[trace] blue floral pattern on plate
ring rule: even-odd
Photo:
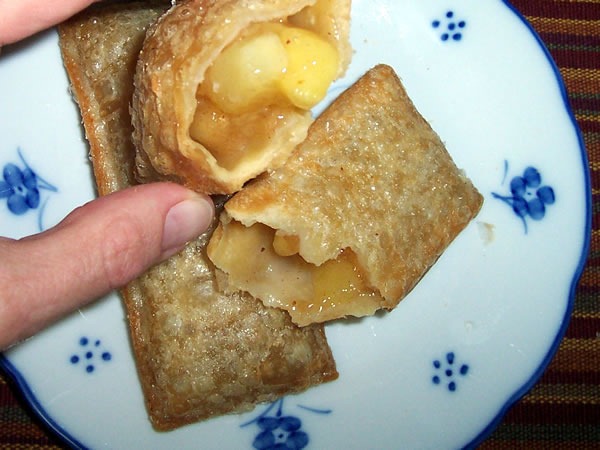
[[[86,336],[82,336],[78,341],[79,347],[77,351],[73,353],[69,359],[70,363],[74,366],[83,367],[86,373],[90,374],[95,371],[99,363],[106,363],[112,360],[113,357],[111,353],[104,348],[100,339],[93,340]]]
[[[449,352],[441,359],[436,359],[433,361],[434,373],[432,380],[433,384],[445,386],[449,392],[456,392],[458,385],[458,378],[466,376],[469,372],[470,366],[464,363],[457,363],[455,352]]]
[[[456,18],[454,11],[450,10],[444,14],[443,19],[436,19],[431,22],[432,27],[440,32],[440,37],[441,41],[460,41],[463,36],[463,31],[467,24],[465,20]]]
[[[554,190],[551,186],[546,185],[542,185],[542,177],[539,171],[534,167],[530,166],[524,169],[523,173],[512,178],[509,185],[510,195],[503,195],[496,193],[492,193],[493,197],[504,202],[510,206],[517,217],[522,220],[526,235],[528,231],[527,218],[537,221],[541,221],[546,216],[546,207],[555,203],[556,197]],[[505,180],[508,173],[508,162],[505,160]]]
[[[6,200],[6,204],[9,212],[16,216],[24,215],[30,210],[38,210],[38,227],[40,232],[44,229],[42,218],[47,198],[43,203],[40,191],[44,190],[52,192],[58,192],[57,188],[35,173],[26,161],[20,149],[16,150],[23,168],[11,162],[4,165],[2,174],[3,178],[0,182],[0,200]]]
[[[284,399],[282,398],[271,404],[261,413],[255,418],[241,425],[241,427],[245,427],[254,424],[258,426],[259,430],[252,444],[253,448],[259,450],[300,450],[306,447],[310,441],[308,433],[302,429],[302,423],[301,419],[295,416],[283,413]],[[307,412],[318,414],[330,414],[332,410],[326,410],[311,408],[304,406],[298,405],[299,408]]]

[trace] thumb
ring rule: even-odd
[[[157,183],[134,187],[97,199],[75,210],[54,228],[18,241],[0,237],[0,349],[31,335],[56,319],[115,288],[121,287],[153,265],[182,249],[185,244],[205,231],[211,224],[214,214],[214,206],[208,197],[196,194],[178,185],[167,183]]]
[[[17,41],[60,22],[64,20],[98,0],[47,0],[43,1],[37,0],[0,0],[0,45],[13,43]]]

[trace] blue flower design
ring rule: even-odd
[[[526,168],[521,176],[516,176],[511,179],[510,188],[511,195],[501,195],[497,193],[492,193],[493,197],[506,203],[512,207],[514,213],[523,221],[525,232],[528,233],[527,220],[528,217],[533,220],[538,221],[542,220],[546,214],[546,207],[555,203],[556,199],[555,193],[552,187],[546,185],[542,185],[542,178],[540,172],[534,167],[530,166]],[[505,175],[508,171],[508,163],[505,161]]]
[[[445,385],[449,392],[454,392],[457,390],[457,376],[466,376],[469,371],[469,366],[466,364],[457,364],[456,357],[454,352],[448,352],[443,360],[437,359],[433,361],[433,365],[435,373],[432,379],[433,384],[438,385]]]
[[[19,148],[17,152],[24,167],[22,168],[13,163],[9,163],[5,164],[2,174],[3,178],[0,182],[0,199],[6,199],[6,203],[9,211],[15,215],[22,215],[31,210],[39,209],[38,224],[41,232],[43,228],[41,222],[41,217],[44,205],[40,208],[41,202],[40,190],[45,190],[57,192],[57,188],[44,180],[32,170],[25,160]]]
[[[91,374],[96,370],[98,363],[106,363],[112,360],[112,354],[108,351],[102,348],[100,339],[92,340],[86,336],[82,336],[79,340],[79,352],[73,353],[69,359],[70,363],[75,366],[83,366],[86,373]]]
[[[0,181],[0,198],[7,198],[7,205],[9,209],[13,214],[20,215],[25,213],[30,209],[36,209],[40,203],[40,195],[36,175],[30,168],[26,168],[22,171],[14,164],[5,164],[3,172],[4,181]]]
[[[443,41],[460,41],[463,36],[462,31],[466,26],[466,20],[457,20],[453,11],[450,10],[445,13],[443,21],[438,19],[433,20],[431,24],[433,28],[441,31],[440,38]]]
[[[261,413],[255,418],[241,425],[242,428],[255,423],[259,428],[258,433],[255,437],[252,444],[253,448],[257,450],[300,450],[305,448],[309,442],[309,434],[302,430],[302,422],[298,417],[288,414],[283,414],[283,407],[284,399],[280,399],[270,405]],[[316,409],[298,405],[302,410],[318,414],[330,414],[331,410]]]
[[[293,416],[281,416],[279,417],[262,417],[257,420],[257,425],[261,430],[254,440],[253,447],[258,450],[269,450],[290,449],[299,450],[304,448],[308,445],[309,439],[308,434],[301,430],[302,423],[301,420]]]

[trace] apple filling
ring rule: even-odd
[[[231,170],[241,161],[262,150],[277,128],[284,126],[291,114],[304,114],[324,98],[339,69],[339,54],[333,45],[313,31],[281,22],[253,24],[232,43],[224,49],[208,69],[196,93],[197,107],[190,129],[190,136],[208,149],[221,167]],[[301,24],[306,21],[301,17],[296,20]]]
[[[217,267],[227,274],[229,288],[234,288],[246,291],[260,299],[268,306],[280,308],[288,311],[293,321],[301,326],[317,322],[322,322],[346,315],[360,316],[373,314],[379,307],[382,299],[378,292],[368,286],[363,272],[357,263],[355,254],[349,249],[343,249],[335,260],[330,260],[318,266],[305,261],[300,254],[300,240],[298,236],[286,234],[259,223],[246,227],[237,221],[233,220],[218,227],[208,246],[208,254]],[[250,260],[247,255],[253,255]]]

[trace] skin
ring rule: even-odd
[[[209,197],[197,194],[181,186],[169,183],[155,183],[127,189],[92,201],[76,209],[56,226],[41,233],[18,240],[0,236],[0,350],[5,349],[34,334],[62,317],[111,291],[124,285],[154,265],[180,250],[188,242],[206,231],[214,216],[214,206]],[[93,2],[86,0],[0,0],[0,44],[12,43],[59,22]]]
[[[22,39],[54,25],[73,15],[91,4],[95,0],[67,0],[63,1],[51,0],[44,1],[40,0],[0,0],[0,46],[16,42]]]

